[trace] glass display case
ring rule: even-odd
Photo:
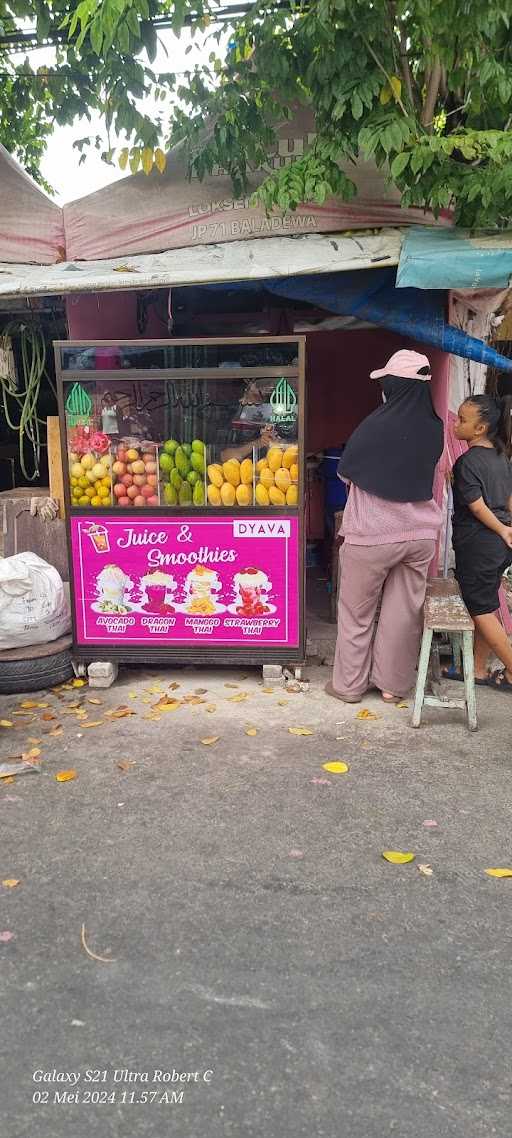
[[[68,342],[55,344],[73,588],[75,650],[91,657],[100,645],[104,657],[146,658],[154,650],[175,658],[251,659],[260,651],[266,660],[303,661],[303,588],[304,342],[301,337],[258,339],[76,344]]]

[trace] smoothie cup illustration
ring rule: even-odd
[[[172,594],[176,591],[177,584],[173,577],[169,574],[157,570],[142,577],[140,583],[145,590],[147,599],[144,607],[147,611],[156,613],[173,612],[174,608],[167,600],[167,594]]]
[[[129,592],[134,585],[126,573],[118,566],[113,564],[109,564],[99,573],[96,579],[98,594],[100,602],[104,602],[120,607],[125,605],[125,593]]]
[[[237,611],[243,616],[258,616],[270,611],[267,603],[268,593],[273,586],[264,572],[255,568],[249,567],[237,574],[234,579],[235,588],[239,593],[242,604],[237,606]]]
[[[97,553],[102,553],[110,551],[108,530],[104,526],[96,524],[92,524],[86,531]]]

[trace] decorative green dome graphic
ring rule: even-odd
[[[66,412],[66,416],[69,426],[88,425],[91,419],[93,408],[93,403],[89,394],[83,386],[77,382],[72,387],[67,397],[65,406]]]

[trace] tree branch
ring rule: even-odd
[[[442,68],[439,59],[435,58],[429,76],[426,96],[421,115],[421,124],[430,132],[432,131],[434,111],[439,91],[442,74]]]
[[[364,35],[360,33],[363,43],[386,78],[389,86],[393,91],[393,87],[391,81],[391,77],[388,73],[369,42]],[[404,115],[408,118],[408,113],[400,97],[393,92],[396,101],[400,107]]]

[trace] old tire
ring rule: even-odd
[[[49,645],[33,646],[18,650],[0,652],[0,694],[18,694],[44,690],[54,687],[71,679],[74,675],[70,637],[63,637]]]

